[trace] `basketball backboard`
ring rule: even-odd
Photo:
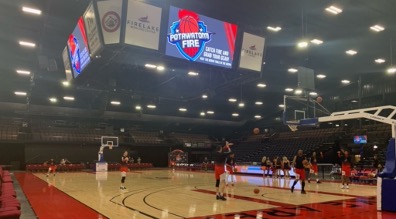
[[[107,145],[107,146],[112,144],[112,147],[118,147],[119,145],[119,141],[118,137],[114,136],[101,136],[101,144],[102,146]]]

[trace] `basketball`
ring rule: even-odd
[[[257,194],[261,191],[257,188],[256,188],[253,190],[255,194]]]
[[[256,135],[260,133],[260,132],[259,128],[254,128],[253,131],[254,134]]]
[[[182,18],[181,17],[179,26],[181,34],[182,33],[194,33],[199,32],[199,29],[197,20],[191,16],[186,16]]]
[[[302,162],[304,167],[305,167],[309,164],[308,160],[303,160],[303,162]]]
[[[319,97],[316,98],[316,100],[319,104],[320,103],[323,101],[323,98],[319,96]]]
[[[233,171],[235,172],[238,172],[238,169],[236,168],[235,167]]]

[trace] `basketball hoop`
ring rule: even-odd
[[[299,121],[297,120],[293,121],[288,121],[287,124],[291,131],[294,132],[298,130]]]
[[[294,124],[288,124],[288,126],[292,132],[294,132],[298,130],[298,125]]]

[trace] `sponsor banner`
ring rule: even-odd
[[[221,67],[232,68],[235,48],[235,43],[237,32],[237,25],[210,18],[185,9],[182,9],[171,6],[169,14],[168,31],[166,49],[166,55],[189,60],[190,61],[203,63]]]
[[[70,60],[67,46],[66,46],[63,51],[62,54],[63,61],[65,70],[66,78],[67,81],[71,81],[73,78],[70,64]]]
[[[263,55],[265,42],[265,38],[244,32],[240,58],[239,67],[242,68],[256,71],[261,72],[263,59]]]
[[[83,17],[85,24],[87,37],[88,39],[88,43],[91,57],[95,56],[103,46],[99,36],[98,26],[95,12],[94,7],[92,1],[91,3],[88,7]]]
[[[90,62],[90,58],[89,54],[90,54],[88,47],[88,42],[86,34],[85,29],[84,21],[82,17],[79,18],[77,25],[72,33],[73,34],[70,34],[68,39],[67,44],[69,50],[69,54],[71,62],[71,66],[74,79],[75,77],[76,79]]]
[[[102,30],[103,38],[105,44],[113,44],[120,43],[121,24],[122,10],[122,0],[108,0],[104,1],[97,1],[99,15],[100,19],[100,25]]]
[[[128,44],[142,47],[151,49],[158,50],[159,46],[160,26],[161,22],[161,18],[162,8],[157,7],[133,0],[128,0],[128,9],[125,27],[125,43]]]

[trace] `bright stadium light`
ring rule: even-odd
[[[30,47],[33,48],[37,45],[35,43],[31,42],[23,41],[19,41],[19,45],[26,47]]]
[[[20,69],[16,70],[17,73],[21,75],[29,75],[32,73],[30,71],[26,70],[18,70]]]
[[[119,101],[111,101],[110,103],[113,105],[120,105],[122,103]]]
[[[23,6],[22,9],[23,12],[29,13],[37,15],[41,15],[42,13],[42,11],[38,9],[27,7]]]

